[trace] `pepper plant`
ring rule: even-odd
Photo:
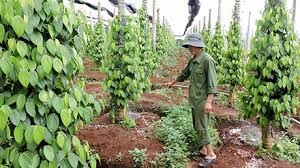
[[[272,141],[271,126],[278,126],[287,127],[290,123],[290,118],[293,113],[296,113],[296,108],[298,104],[298,99],[297,95],[299,87],[299,61],[299,50],[294,29],[293,30],[291,19],[286,8],[286,3],[282,0],[268,0],[264,10],[262,19],[257,22],[257,28],[255,36],[252,40],[252,47],[249,54],[249,61],[246,65],[247,74],[245,78],[245,92],[242,101],[244,106],[242,113],[243,117],[248,118],[257,118],[258,124],[262,126],[262,142],[264,148],[269,149],[272,145]]]
[[[219,76],[219,83],[223,85],[227,85],[229,86],[230,98],[230,105],[234,104],[233,103],[233,91],[236,87],[236,86],[240,85],[240,82],[244,74],[244,70],[243,65],[244,67],[243,57],[244,53],[243,42],[241,37],[241,33],[239,19],[239,14],[237,8],[237,0],[234,8],[233,11],[233,21],[231,21],[230,26],[227,37],[227,49],[224,56],[222,58],[220,65],[219,74],[224,74]]]
[[[211,39],[211,31],[204,25],[202,32],[203,41],[204,41],[206,48],[205,46],[205,51],[210,54],[211,50],[210,52],[211,47],[210,49]]]
[[[216,63],[217,71],[218,72],[219,72],[220,64],[221,66],[221,61],[225,53],[225,41],[221,28],[221,26],[219,20],[216,24],[215,29],[215,31],[212,37],[210,45],[210,53],[211,55],[214,59]],[[219,75],[221,75],[220,72]]]
[[[93,58],[96,64],[96,65],[101,66],[101,63],[103,59],[107,54],[107,47],[108,49],[107,42],[106,31],[102,20],[99,20],[92,31],[89,37],[88,42],[87,50],[87,54]]]
[[[143,81],[145,77],[144,67],[141,66],[141,54],[138,42],[139,42],[140,34],[138,29],[139,27],[137,23],[131,17],[125,16],[117,16],[111,23],[108,38],[109,48],[107,57],[104,58],[102,70],[106,73],[107,77],[104,83],[104,88],[110,93],[111,97],[111,101],[112,113],[114,119],[115,117],[118,121],[123,120],[127,117],[127,108],[129,100],[135,100],[139,98],[145,87]]]
[[[138,16],[139,29],[138,29],[140,32],[139,45],[141,53],[141,66],[144,68],[145,76],[146,77],[144,82],[145,88],[147,90],[150,86],[150,81],[149,79],[152,74],[153,76],[154,71],[158,66],[159,64],[158,59],[158,55],[154,53],[153,48],[153,44],[151,35],[150,24],[148,20],[148,17],[146,7],[144,3],[142,7],[139,11]]]
[[[75,135],[76,130],[84,123],[90,123],[95,115],[99,115],[101,108],[100,103],[93,98],[93,96],[84,92],[84,83],[78,81],[78,84],[73,84],[73,77],[83,70],[83,65],[81,57],[77,54],[83,49],[86,40],[83,15],[76,16],[73,8],[68,9],[61,3],[55,0],[34,0],[22,1],[0,0],[0,122],[0,163],[1,167],[20,167],[24,168],[33,167],[50,168],[63,167],[96,167],[97,160],[98,156],[91,154],[88,144],[82,144]]]
[[[167,25],[163,25],[161,26],[159,22],[158,24],[157,29],[157,33],[156,50],[156,54],[158,54],[157,59],[160,62],[163,58],[163,57],[167,55],[171,52],[173,48],[176,44],[176,43],[175,39],[170,30],[168,26]]]

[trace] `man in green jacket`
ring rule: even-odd
[[[211,56],[204,52],[205,45],[203,42],[202,37],[196,34],[191,34],[193,35],[188,36],[187,42],[182,47],[188,48],[189,52],[194,56],[188,63],[188,64],[176,80],[167,84],[171,88],[175,83],[179,82],[183,82],[189,78],[190,82],[189,91],[189,102],[192,108],[193,125],[199,137],[200,141],[203,146],[199,152],[205,156],[203,162],[199,163],[200,167],[206,167],[210,165],[216,159],[216,155],[213,150],[210,139],[208,130],[208,126],[210,122],[209,113],[212,112],[212,101],[213,97],[217,92],[216,88],[217,84],[217,77],[215,68],[214,61]]]

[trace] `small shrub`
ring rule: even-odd
[[[136,124],[134,119],[130,117],[126,117],[122,122],[121,120],[121,126],[128,129],[134,128],[136,125]]]
[[[147,157],[146,153],[146,149],[139,149],[135,148],[134,150],[128,152],[133,156],[133,158],[134,168],[139,168],[143,166],[145,161],[146,161]]]

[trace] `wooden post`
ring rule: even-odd
[[[117,14],[116,9],[117,8],[114,8],[113,15],[113,17],[116,17]]]
[[[201,33],[201,21],[199,19],[198,32],[199,33]]]
[[[157,15],[156,10],[156,0],[153,0],[153,11],[152,26],[152,33],[153,47],[155,51],[156,49],[156,24],[157,18],[156,13]]]
[[[209,9],[209,15],[208,26],[208,30],[211,31],[211,9]]]
[[[296,9],[296,0],[294,0],[293,3],[293,13],[292,17],[293,27],[295,27],[295,23]]]
[[[143,4],[146,9],[147,12],[148,10],[147,8],[148,0],[143,0]]]
[[[249,48],[250,34],[250,27],[251,15],[251,11],[249,11],[248,22],[247,32],[246,36],[245,45],[245,49],[248,53]]]
[[[218,15],[217,22],[219,22],[220,24],[221,20],[221,0],[219,0],[218,3]]]
[[[236,0],[235,8],[236,8],[235,18],[239,23],[240,19],[240,0]]]
[[[92,11],[90,9],[90,23],[92,26]]]
[[[100,0],[98,2],[98,21],[101,21],[102,17],[101,19],[101,4]]]
[[[160,9],[158,7],[157,12],[157,24],[160,25],[161,25],[160,22]]]
[[[124,0],[118,0],[118,14],[121,15],[125,15],[125,4]]]
[[[203,24],[203,30],[207,29],[206,28],[206,17],[204,15]]]
[[[166,21],[165,16],[163,16],[162,25],[165,26],[166,26]]]

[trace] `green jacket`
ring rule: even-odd
[[[188,63],[188,64],[182,72],[177,78],[176,80],[179,82],[183,82],[185,80],[189,78],[190,82],[189,91],[189,101],[192,107],[192,108],[201,109],[203,108],[203,104],[206,101],[208,94],[216,94],[217,92],[217,76],[213,58],[207,54],[203,51],[202,52],[198,57],[194,58],[191,59]]]

